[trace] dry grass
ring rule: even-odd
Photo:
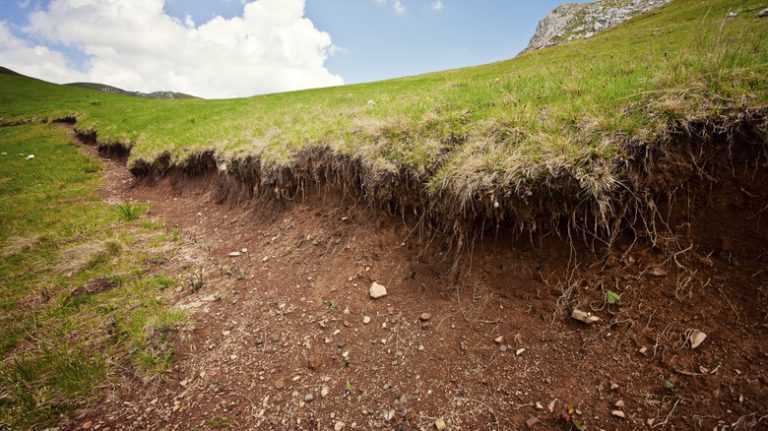
[[[32,235],[34,236],[22,237],[15,237],[10,239],[0,255],[4,259],[19,254],[32,248],[41,241],[41,237],[38,235]]]
[[[55,267],[55,271],[60,274],[65,274],[77,272],[87,268],[92,265],[100,259],[106,256],[110,250],[110,243],[107,241],[99,241],[78,245],[65,250],[61,253],[58,261]]]

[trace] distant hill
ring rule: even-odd
[[[98,91],[135,97],[153,99],[197,99],[197,97],[179,92],[165,91],[159,91],[150,93],[136,92],[124,90],[116,87],[105,84],[78,82],[76,83],[63,84],[67,86],[81,88]],[[0,66],[0,74],[19,76],[26,76],[7,68]]]
[[[0,74],[14,75],[17,76],[24,76],[14,71],[1,66],[0,67]]]
[[[125,95],[134,97],[156,99],[196,99],[197,97],[183,93],[168,91],[159,91],[150,93],[136,92],[124,90],[110,85],[96,83],[79,82],[75,83],[69,83],[63,85],[110,93]]]

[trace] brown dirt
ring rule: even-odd
[[[127,371],[119,377],[119,384],[62,428],[111,430],[298,429],[329,430],[342,421],[346,429],[435,429],[434,422],[442,417],[450,430],[526,429],[528,419],[537,418],[534,429],[572,429],[571,418],[593,429],[624,430],[653,429],[766,429],[768,422],[768,340],[764,335],[768,320],[768,233],[765,228],[766,174],[725,179],[698,194],[696,224],[673,226],[685,235],[663,241],[684,251],[674,255],[625,239],[609,251],[589,252],[554,236],[521,241],[504,234],[476,241],[461,258],[459,275],[452,274],[453,252],[440,238],[417,238],[407,221],[376,214],[328,189],[319,189],[289,203],[215,204],[216,177],[189,178],[175,172],[156,182],[138,184],[119,164],[109,164],[103,191],[106,200],[151,202],[151,215],[180,230],[183,240],[159,269],[189,276],[202,268],[205,285],[196,292],[176,291],[171,302],[188,311],[195,328],[179,335],[171,370],[164,378],[146,383]],[[577,306],[603,319],[589,327],[568,317],[568,309]],[[372,301],[367,291],[374,280],[388,287],[388,296]],[[686,340],[693,329],[709,335],[700,347],[692,349]],[[604,291],[621,292],[621,304],[606,305]],[[227,255],[244,248],[249,250],[236,258]],[[626,418],[616,417],[611,411],[622,410]],[[432,314],[426,323],[419,318],[422,313]],[[315,400],[303,402],[310,392]]]

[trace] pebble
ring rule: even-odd
[[[31,160],[35,158],[35,155],[33,154],[31,154],[26,157],[27,160]]]
[[[539,419],[535,417],[531,417],[526,421],[526,425],[528,428],[532,428],[537,424],[539,423]]]
[[[227,255],[230,257],[237,257],[241,256],[241,252],[237,251],[233,251],[235,252],[231,252]]]
[[[758,13],[758,17],[762,18],[764,17],[768,17],[768,8],[764,9]]]
[[[262,258],[262,262],[265,263],[269,260],[269,256],[265,256]]]
[[[386,287],[376,282],[373,282],[370,288],[369,293],[371,298],[376,299],[383,297],[387,295],[387,292]]]
[[[242,251],[240,252],[244,254],[248,252],[248,249],[246,248],[242,248],[241,250]]]
[[[621,418],[625,418],[626,417],[625,413],[621,410],[612,410],[611,413],[613,416]]]
[[[345,423],[340,421],[337,421],[334,426],[334,431],[341,431],[344,429],[345,425]]]
[[[624,408],[625,406],[625,404],[623,400],[618,400],[614,405],[614,407],[619,408]]]
[[[388,422],[394,419],[395,414],[395,410],[393,409],[389,409],[391,410],[385,411],[384,416],[384,421],[387,422]]]
[[[367,325],[368,324],[371,322],[371,318],[368,316],[364,316],[362,322]]]
[[[519,348],[521,349],[517,349],[516,354],[518,356],[522,355],[526,350],[525,348]]]
[[[279,390],[279,389],[283,389],[285,386],[285,384],[283,380],[282,379],[278,379],[274,384],[274,387]]]
[[[535,404],[535,408],[538,410],[543,410],[544,408],[544,407],[540,402],[536,402]]]
[[[572,318],[586,324],[591,324],[597,322],[601,320],[599,317],[595,316],[588,312],[583,311],[578,309],[574,309],[571,314]]]
[[[420,320],[425,322],[430,320],[432,316],[430,313],[426,312],[423,312],[419,317]]]
[[[442,431],[446,430],[447,427],[445,422],[444,419],[440,418],[441,419],[436,420],[434,424],[435,427],[438,431]]]
[[[615,391],[616,390],[619,388],[619,385],[615,383],[611,383],[610,385],[610,389]]]
[[[309,393],[304,396],[304,402],[308,403],[313,401],[315,398],[313,393]]]
[[[502,336],[498,336],[500,337],[496,337],[494,340],[495,343],[500,344],[504,341],[504,337]]]
[[[689,342],[692,349],[695,349],[701,345],[707,337],[707,334],[699,330],[693,330],[689,336]]]
[[[329,389],[328,386],[323,386],[321,389],[320,393],[321,397],[325,398],[329,393]]]

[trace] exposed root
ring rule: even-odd
[[[481,187],[467,195],[457,195],[447,189],[440,191],[429,190],[426,184],[448,158],[440,157],[423,172],[415,172],[404,167],[389,171],[378,170],[361,158],[338,153],[326,146],[312,146],[299,151],[287,166],[264,166],[259,158],[251,156],[222,160],[211,150],[191,155],[181,162],[174,162],[170,153],[163,153],[152,160],[136,159],[128,168],[136,178],[159,178],[174,172],[187,176],[208,176],[215,182],[217,201],[239,204],[257,201],[289,202],[304,197],[308,191],[333,188],[371,208],[387,214],[415,220],[420,237],[430,238],[436,231],[448,239],[456,262],[467,244],[492,229],[526,233],[532,238],[551,232],[568,232],[568,240],[572,245],[577,234],[590,249],[609,248],[625,231],[660,248],[662,235],[671,236],[669,221],[673,214],[684,214],[689,221],[693,218],[698,188],[718,182],[719,164],[722,160],[735,161],[736,153],[753,155],[756,171],[768,160],[768,109],[724,113],[717,118],[677,122],[653,142],[640,142],[632,138],[620,145],[620,156],[605,162],[587,162],[582,166],[561,166],[540,179],[521,179],[517,184]],[[126,160],[132,145],[118,142],[97,142],[96,131],[77,131],[77,137],[86,144],[97,145],[101,154]]]

